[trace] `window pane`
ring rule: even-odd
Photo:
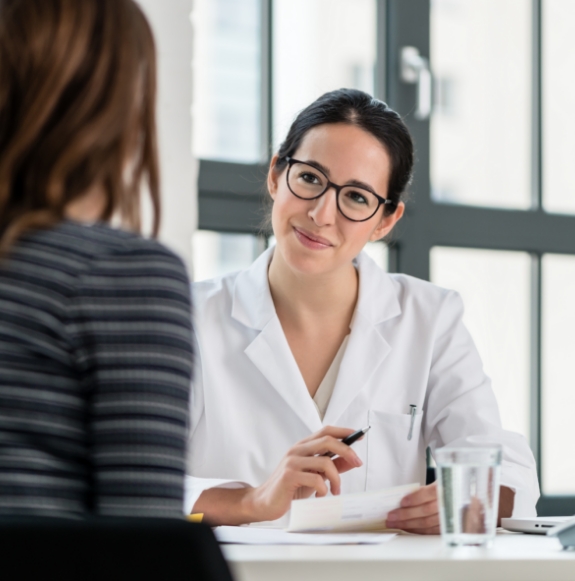
[[[243,269],[248,268],[264,249],[265,244],[257,237],[247,234],[231,234],[201,230],[194,232],[193,245],[194,281],[209,279]]]
[[[373,94],[376,47],[376,0],[274,0],[273,6],[274,96],[274,144],[276,148],[285,137],[290,125],[297,113],[325,92],[344,87],[361,89]]]
[[[531,116],[531,2],[524,0],[431,0],[431,65],[435,78],[435,106],[431,122],[431,169],[432,195],[437,201],[493,207],[528,208],[531,204],[530,170]]]
[[[192,16],[194,26],[193,145],[195,155],[200,158],[242,162],[258,162],[261,156],[260,131],[261,86],[260,82],[261,42],[261,0],[194,0]]]
[[[543,0],[543,52],[542,56],[543,88],[543,175],[544,207],[549,212],[575,213],[575,182],[573,176],[573,161],[575,157],[575,145],[572,138],[575,133],[575,117],[571,114],[575,103],[575,47],[573,43],[573,32],[575,28],[575,2],[571,0]]]
[[[575,455],[573,454],[575,397],[575,333],[575,256],[546,255],[543,260],[543,276],[542,373],[542,486],[545,494],[575,494]]]
[[[432,281],[440,286],[456,290],[461,294],[465,308],[464,320],[477,346],[483,361],[485,371],[491,378],[494,391],[498,399],[503,425],[507,429],[529,436],[530,351],[530,302],[531,258],[527,253],[502,251],[478,250],[436,247],[431,251],[431,265]]]

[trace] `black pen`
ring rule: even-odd
[[[341,442],[346,445],[350,446],[363,436],[369,431],[371,426],[358,430],[345,438]],[[331,457],[335,457],[335,454],[331,452],[328,452],[322,455],[324,456]]]

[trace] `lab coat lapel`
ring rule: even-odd
[[[347,347],[342,360],[335,387],[323,421],[324,425],[332,425],[336,423],[354,399],[372,378],[392,350],[385,337],[385,322],[401,314],[401,309],[397,294],[398,292],[396,285],[390,276],[379,268],[372,259],[362,252],[355,262],[359,272],[360,286],[356,310]]]
[[[267,272],[273,252],[273,247],[262,254],[249,269],[239,274],[235,284],[232,311],[232,317],[240,323],[260,332],[244,351],[249,359],[285,401],[302,422],[313,432],[321,429],[322,423],[290,348],[276,313],[270,293]]]
[[[245,351],[245,353],[301,420],[313,433],[322,427],[321,420],[288,344],[279,319],[275,315]]]
[[[335,387],[324,418],[324,425],[334,425],[353,400],[368,382],[374,373],[391,351],[391,347],[373,324],[358,313],[354,322],[348,344],[342,360]]]

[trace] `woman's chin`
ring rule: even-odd
[[[293,271],[305,275],[320,275],[334,270],[333,249],[329,248],[324,250],[310,250],[304,247],[297,241],[281,245],[281,251],[283,260],[288,267]]]

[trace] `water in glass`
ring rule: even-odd
[[[438,493],[440,508],[441,533],[444,541],[448,546],[470,545],[487,546],[494,538],[497,525],[501,452],[500,448],[468,448],[452,449],[444,448],[436,452],[438,476]]]

